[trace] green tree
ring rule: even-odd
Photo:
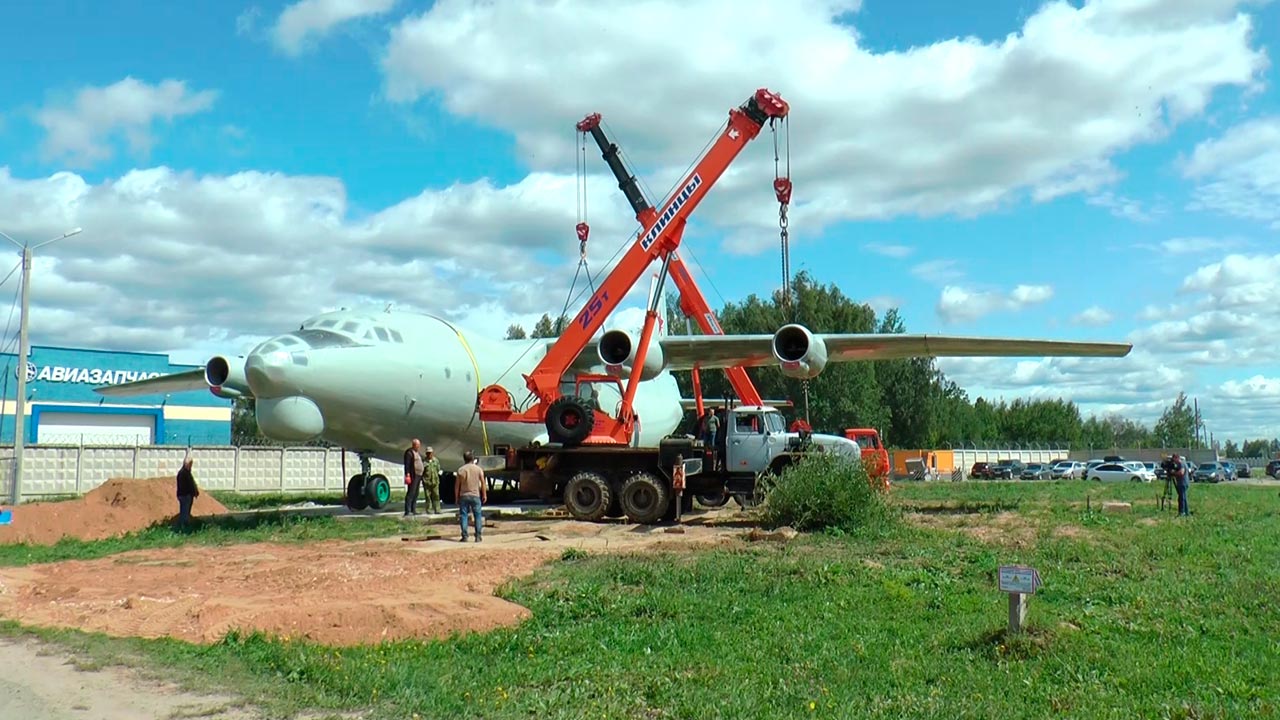
[[[252,445],[268,445],[275,443],[262,434],[256,421],[256,405],[254,397],[241,397],[233,399],[231,425],[232,444],[237,446]]]
[[[1227,440],[1222,447],[1222,454],[1227,457],[1241,457],[1242,455],[1239,447],[1231,440]]]
[[[505,339],[508,340],[519,340],[526,339],[527,335],[526,332],[520,324],[512,324],[507,328]]]
[[[1264,439],[1256,440],[1245,440],[1242,447],[1242,457],[1267,457],[1269,453],[1270,447],[1268,441]]]
[[[531,334],[531,338],[555,338],[559,336],[567,325],[568,320],[567,316],[562,315],[554,321],[550,318],[549,314],[544,314],[537,322]]]
[[[1152,434],[1157,444],[1162,447],[1189,447],[1193,446],[1196,433],[1196,420],[1194,411],[1188,403],[1185,393],[1180,392],[1172,406],[1167,407],[1155,425]]]

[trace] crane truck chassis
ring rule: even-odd
[[[566,511],[576,520],[591,521],[624,517],[632,523],[650,524],[673,518],[676,511],[671,475],[678,458],[683,460],[687,477],[682,511],[689,512],[695,497],[708,506],[722,505],[731,497],[745,508],[758,503],[757,483],[761,473],[778,473],[801,458],[815,452],[833,452],[861,462],[859,444],[844,437],[786,431],[783,415],[771,406],[742,405],[726,411],[722,460],[716,468],[714,448],[699,438],[676,435],[662,439],[657,447],[636,447],[609,445],[535,445],[509,449],[505,454],[481,459],[492,477],[515,477],[520,497],[563,501]]]

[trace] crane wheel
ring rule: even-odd
[[[589,436],[593,428],[595,417],[587,402],[581,398],[572,396],[563,396],[553,401],[548,410],[546,422],[549,442],[559,442],[565,446],[578,445]]]
[[[651,473],[645,472],[638,472],[629,477],[623,484],[620,500],[621,508],[631,522],[642,524],[651,524],[661,519],[669,508],[670,496],[667,486]]]
[[[564,503],[567,510],[575,519],[596,522],[605,517],[614,501],[613,494],[608,482],[603,476],[592,472],[580,472],[572,477],[566,485],[564,491]]]
[[[730,498],[729,492],[721,492],[712,494],[700,494],[695,496],[698,503],[707,508],[718,508],[726,505]]]

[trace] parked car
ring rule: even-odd
[[[1132,463],[1128,465],[1119,463],[1104,463],[1094,467],[1088,471],[1087,479],[1093,481],[1132,481],[1137,482],[1148,481],[1147,471],[1138,463]],[[1154,475],[1150,475],[1151,479],[1154,479]]]
[[[1142,481],[1147,482],[1155,481],[1156,477],[1154,470],[1148,468],[1146,463],[1135,461],[1128,461],[1119,463],[1132,470],[1140,476]]]
[[[1280,459],[1274,459],[1269,461],[1265,469],[1266,475],[1276,479],[1280,479]]]
[[[1051,476],[1054,479],[1083,479],[1086,468],[1086,464],[1081,461],[1064,460],[1052,465]]]
[[[1020,460],[1012,459],[1001,459],[996,465],[992,467],[996,479],[1015,479],[1019,477],[1025,466]]]
[[[1052,469],[1048,464],[1040,463],[1032,463],[1025,466],[1020,475],[1021,480],[1048,480],[1052,479]]]
[[[1087,478],[1089,473],[1092,469],[1110,461],[1099,459],[1090,459],[1086,464],[1084,476]]]
[[[1222,465],[1224,479],[1227,481],[1233,481],[1237,479],[1237,470],[1234,463],[1231,461],[1222,461],[1218,464]]]
[[[1218,483],[1226,480],[1225,469],[1218,463],[1214,463],[1210,462],[1199,465],[1193,473],[1192,478],[1194,482],[1209,482]]]
[[[1237,465],[1237,478],[1251,478],[1251,467],[1246,463],[1242,462]]]
[[[988,462],[975,462],[971,468],[969,475],[970,478],[988,479],[994,479],[994,473]]]

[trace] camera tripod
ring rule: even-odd
[[[1164,486],[1163,493],[1159,500],[1159,506],[1162,511],[1167,506],[1176,512],[1177,508],[1177,497],[1174,486],[1175,480],[1169,476],[1164,481]]]

